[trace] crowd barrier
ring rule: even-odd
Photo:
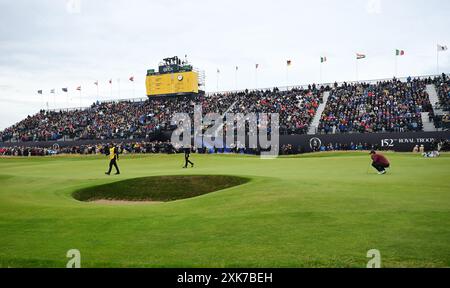
[[[440,131],[438,132],[416,132],[394,133],[373,133],[335,134],[305,135],[292,135],[280,136],[280,146],[291,145],[296,149],[301,148],[302,151],[307,152],[319,151],[322,144],[326,146],[331,143],[333,146],[337,143],[341,145],[351,145],[366,144],[369,146],[374,146],[382,150],[390,150],[400,152],[409,152],[413,150],[414,146],[423,144],[426,150],[431,149],[433,144],[436,140],[450,140],[450,131]],[[13,147],[17,146],[34,147],[55,147],[56,145],[60,147],[69,147],[100,144],[115,143],[126,143],[148,141],[166,141],[170,139],[167,135],[148,139],[109,140],[88,140],[66,141],[23,142],[0,142],[0,147]]]

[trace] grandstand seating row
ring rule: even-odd
[[[193,104],[201,105],[204,113],[216,112],[223,113],[227,111],[235,113],[280,113],[280,134],[306,134],[319,106],[323,102],[323,91],[329,91],[330,95],[327,100],[318,128],[318,133],[354,133],[422,131],[423,125],[420,113],[426,112],[430,113],[430,118],[434,118],[433,107],[425,88],[427,84],[434,84],[439,97],[440,104],[444,110],[449,111],[450,105],[450,78],[444,74],[434,78],[381,81],[376,83],[346,83],[323,87],[313,85],[303,88],[294,88],[283,92],[276,88],[269,90],[246,91],[220,94],[158,98],[137,102],[126,101],[94,103],[89,109],[68,111],[41,111],[0,132],[0,141],[9,141],[18,142],[78,139],[103,140],[112,139],[144,139],[156,132],[169,130],[171,126],[171,118],[174,113],[193,113]]]

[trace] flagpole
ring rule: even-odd
[[[289,90],[289,79],[288,75],[289,77],[288,73],[289,65],[286,65],[286,90]]]
[[[135,87],[134,76],[131,76],[129,79],[130,82],[131,80],[132,84],[132,90],[133,100],[135,97]]]
[[[216,92],[220,91],[219,90],[219,74],[220,74],[219,70],[217,70],[216,77]]]
[[[255,66],[255,89],[258,90],[258,67]]]
[[[440,72],[439,69],[440,71],[439,66],[439,49],[436,49],[437,53],[436,51],[437,55],[437,74],[438,76]]]
[[[121,89],[120,82],[120,78],[117,79],[118,83],[118,97],[120,100],[121,94]]]
[[[395,64],[394,77],[397,78],[398,70],[398,57],[396,54],[395,59]]]
[[[239,90],[238,89],[237,78],[238,69],[236,65],[235,74],[235,91]]]
[[[323,62],[321,62],[320,65],[320,84],[322,84],[323,83],[322,78],[322,68]]]

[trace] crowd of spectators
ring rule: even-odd
[[[246,91],[235,93],[175,97],[151,98],[145,101],[134,102],[128,101],[94,103],[89,109],[68,111],[42,111],[0,132],[0,141],[27,142],[31,141],[72,140],[145,139],[151,135],[163,131],[170,130],[174,113],[189,113],[192,117],[194,104],[201,105],[204,114],[214,112],[223,114],[227,111],[235,113],[280,113],[280,134],[299,134],[306,133],[309,125],[312,120],[321,101],[322,93],[325,88],[313,85],[305,89],[292,89],[288,91],[281,91],[277,89],[270,90]]]
[[[149,139],[156,134],[173,129],[171,119],[175,113],[187,113],[193,116],[193,105],[201,105],[204,115],[215,112],[222,114],[226,112],[237,113],[278,113],[280,117],[280,135],[306,134],[319,106],[322,102],[323,92],[330,91],[330,95],[318,127],[318,133],[356,133],[421,131],[423,127],[421,113],[429,112],[430,119],[434,120],[437,126],[442,127],[442,123],[450,123],[448,113],[436,119],[426,91],[426,84],[432,83],[436,85],[441,107],[448,112],[450,108],[450,78],[444,74],[433,79],[415,79],[409,78],[404,82],[397,79],[375,83],[336,84],[332,87],[318,87],[314,85],[304,88],[294,88],[284,92],[277,89],[234,92],[209,95],[201,94],[189,96],[151,98],[145,101],[97,102],[85,110],[49,111],[41,111],[0,132],[0,142],[28,142],[66,140],[132,140]]]
[[[442,76],[436,78],[435,80],[435,84],[439,100],[439,104],[442,109],[447,112],[450,112],[450,77],[445,74],[440,75]]]
[[[100,155],[109,153],[108,150],[113,144],[118,149],[121,154],[170,154],[183,153],[184,149],[181,147],[174,147],[170,141],[135,141],[137,142],[119,143],[89,144],[83,145],[59,147],[59,145],[55,145],[48,147],[17,146],[9,147],[0,147],[0,156],[25,156],[23,157],[34,156],[71,155]],[[261,151],[258,149],[244,148],[213,148],[201,148],[199,149],[193,148],[192,151],[200,154],[215,154],[226,153],[243,154],[258,155]]]
[[[320,152],[343,151],[368,151],[375,150],[379,151],[384,149],[389,150],[389,148],[383,148],[378,145],[373,145],[366,143],[355,143],[351,142],[350,144],[335,142],[337,143],[322,143],[319,147],[313,148],[313,152]],[[436,139],[430,146],[431,151],[450,151],[450,141],[446,139]],[[293,155],[305,153],[304,147],[300,146],[296,147],[290,144],[281,146],[280,155]],[[422,146],[423,150],[424,148],[423,144]],[[425,151],[420,152],[426,152]]]
[[[93,144],[74,146],[60,147],[56,145],[49,147],[30,147],[22,146],[6,147],[0,148],[0,156],[22,156],[26,157],[31,156],[72,155],[107,155],[108,149],[111,145],[117,146],[121,154],[170,154],[183,153],[183,149],[175,147],[168,141],[140,141],[138,142],[121,143]],[[319,146],[314,148],[314,152],[347,151],[361,151],[380,150],[381,148],[377,145],[373,145],[366,143],[355,143],[351,142],[350,144],[335,142],[337,143],[324,143]],[[261,151],[257,149],[217,148],[203,148],[199,149],[192,149],[192,152],[200,154],[219,154],[223,153],[232,154],[236,154],[259,155]],[[288,144],[280,147],[279,155],[294,155],[301,154],[306,152],[305,147]],[[450,151],[450,141],[445,139],[436,139],[430,147],[432,151]]]
[[[324,143],[317,147],[313,148],[313,152],[318,152],[341,151],[369,151],[373,149],[377,150],[380,148],[376,145],[371,145],[367,143],[355,143],[351,142],[350,144],[340,143],[329,143],[328,144]],[[280,151],[280,155],[293,155],[305,153],[305,148],[301,146],[296,147],[290,144],[286,145],[283,145]]]
[[[421,131],[423,126],[421,116],[421,112],[430,112],[432,109],[426,89],[427,80],[414,79],[408,78],[406,82],[395,79],[388,81],[379,82],[375,84],[362,83],[350,84],[345,83],[341,86],[335,85],[331,92],[326,106],[321,118],[318,129],[318,133],[348,133],[357,132],[361,133],[384,132],[396,132]]]
[[[50,147],[28,147],[20,146],[0,148],[0,155],[7,156],[48,156],[62,154],[68,154],[75,155],[73,154],[86,155],[98,155],[105,154],[109,151],[107,149],[112,144],[109,143],[105,144],[91,144],[75,146],[71,146],[59,147],[57,144]],[[170,154],[177,153],[179,149],[174,148],[169,141],[154,141],[150,142],[144,141],[138,141],[140,142],[135,142],[114,144],[119,148],[120,153],[127,154],[155,154],[159,153]]]
[[[439,101],[437,107],[441,109],[443,113],[434,114],[436,113],[432,112],[429,114],[430,121],[433,121],[436,128],[450,129],[450,77],[445,74],[440,75],[442,76],[434,78],[434,83],[438,97]]]
[[[255,91],[247,93],[239,93],[236,104],[229,112],[238,113],[260,112],[265,113],[279,113],[280,117],[280,133],[284,135],[302,134],[306,134],[319,106],[323,100],[323,91],[328,88],[322,87],[319,88],[314,85],[305,90],[299,89],[294,89],[286,91],[281,91],[278,89],[263,91]]]
[[[46,148],[38,147],[14,146],[16,147],[0,147],[0,156],[47,156],[56,155],[57,151],[50,147]]]
[[[0,155],[5,156],[48,156],[62,154],[68,154],[72,155],[76,154],[83,155],[98,155],[105,154],[108,152],[107,148],[110,147],[111,143],[107,143],[103,144],[90,144],[75,146],[71,146],[59,147],[59,145],[54,145],[50,147],[28,147],[22,146],[6,147],[0,148]],[[171,144],[169,141],[154,141],[150,142],[144,141],[136,142],[113,144],[119,148],[120,153],[127,154],[129,153],[134,154],[155,154],[160,153],[171,154],[179,152]]]

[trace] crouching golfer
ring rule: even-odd
[[[377,170],[379,175],[387,174],[386,173],[386,168],[390,168],[390,164],[388,160],[385,156],[381,154],[377,154],[373,149],[371,152],[372,166]]]
[[[104,173],[107,175],[110,175],[113,165],[114,166],[116,170],[116,174],[114,175],[119,175],[120,173],[117,163],[117,162],[119,159],[119,155],[118,148],[114,146],[111,146],[111,148],[109,148],[109,157],[110,161],[109,166],[109,171]]]

